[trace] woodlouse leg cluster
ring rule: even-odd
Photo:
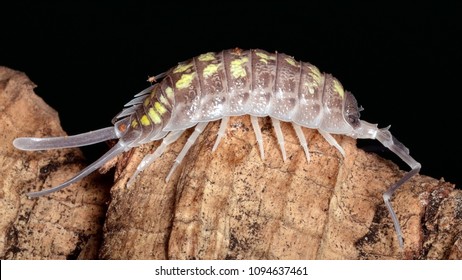
[[[146,155],[137,167],[135,173],[132,175],[127,184],[127,187],[130,187],[134,182],[139,173],[146,169],[151,164],[158,158],[163,154],[168,145],[172,144],[173,143],[183,134],[184,130],[178,130],[180,131],[175,131],[171,132],[164,138],[162,142],[152,154],[150,154]]]
[[[166,178],[166,182],[168,182],[171,176],[177,167],[181,162],[189,150],[193,145],[196,141],[199,136],[203,131],[208,124],[210,122],[201,122],[196,125],[194,131],[188,139],[186,143],[181,151],[175,160],[173,165],[169,173]]]
[[[346,154],[344,150],[338,143],[332,135],[322,130],[318,130],[319,132],[329,144],[335,147],[341,153],[344,158]]]

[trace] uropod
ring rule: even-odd
[[[163,73],[148,79],[155,84],[137,94],[112,121],[113,126],[73,136],[42,138],[23,137],[15,139],[13,143],[16,148],[23,150],[43,150],[76,147],[93,144],[111,139],[118,139],[118,143],[97,160],[82,170],[72,178],[58,186],[40,191],[28,193],[28,197],[37,197],[55,192],[80,180],[110,160],[123,152],[148,142],[163,140],[154,152],[145,156],[128,182],[128,186],[133,183],[137,175],[163,154],[168,145],[176,141],[187,129],[194,127],[194,131],[176,158],[166,178],[167,182],[173,173],[209,122],[221,120],[217,136],[212,151],[218,148],[219,144],[225,133],[230,116],[249,115],[256,138],[262,159],[264,159],[263,140],[258,121],[258,117],[270,117],[283,159],[287,160],[280,122],[290,122],[296,134],[308,160],[311,160],[308,145],[301,128],[317,129],[321,135],[345,157],[345,152],[332,135],[337,133],[359,139],[376,139],[398,156],[412,169],[383,193],[384,202],[391,216],[397,235],[400,247],[403,247],[401,227],[391,204],[390,199],[395,191],[420,170],[421,165],[409,155],[409,150],[392,135],[387,128],[382,128],[360,119],[360,109],[354,96],[349,92],[344,90],[340,82],[330,74],[322,73],[313,64],[297,61],[292,57],[282,53],[271,53],[260,49],[244,50],[235,48],[218,52],[210,52],[199,55],[177,65]]]

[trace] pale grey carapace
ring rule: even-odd
[[[26,194],[31,197],[45,195],[63,188],[83,178],[119,154],[132,148],[151,141],[162,140],[158,148],[151,154],[146,155],[131,178],[128,184],[132,184],[138,173],[142,171],[161,155],[169,144],[175,142],[187,128],[194,127],[194,131],[175,161],[166,179],[168,180],[193,144],[209,122],[221,120],[216,141],[212,151],[216,149],[225,132],[230,116],[250,115],[251,121],[262,158],[264,161],[264,147],[258,121],[258,117],[271,117],[283,159],[286,160],[283,133],[280,126],[280,121],[291,123],[299,139],[307,160],[311,160],[309,150],[302,128],[317,129],[322,136],[345,157],[345,152],[331,134],[341,134],[356,138],[376,139],[407,163],[411,169],[404,177],[394,184],[384,193],[383,198],[392,218],[400,246],[403,247],[403,239],[399,222],[390,202],[391,197],[395,191],[420,170],[420,164],[411,157],[407,148],[395,139],[387,128],[379,129],[376,124],[372,124],[360,119],[359,108],[353,94],[344,90],[340,82],[329,74],[321,73],[315,66],[305,62],[296,61],[293,57],[280,53],[271,53],[258,49],[249,50],[232,49],[219,52],[207,52],[181,63],[162,74],[149,79],[157,83],[137,94],[113,120],[114,126],[74,136],[43,138],[18,138],[14,140],[14,147],[24,150],[37,150],[67,148],[89,145],[111,139],[119,139],[118,143],[99,159],[84,169],[74,177],[54,188]]]

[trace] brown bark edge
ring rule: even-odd
[[[118,159],[115,183],[111,191],[112,198],[107,211],[103,232],[103,245],[99,247],[100,222],[104,216],[105,192],[96,174],[69,188],[45,198],[28,200],[23,193],[60,183],[82,168],[80,151],[73,149],[39,152],[21,152],[12,148],[11,141],[18,136],[38,136],[63,135],[56,113],[33,95],[22,98],[13,93],[11,73],[5,79],[4,68],[0,81],[0,111],[8,113],[0,121],[6,129],[1,135],[4,144],[0,153],[2,189],[1,210],[4,218],[0,226],[2,258],[62,258],[76,255],[81,258],[94,258],[96,254],[105,259],[462,259],[462,193],[452,184],[425,176],[416,176],[396,193],[392,201],[403,229],[405,242],[404,250],[399,249],[392,223],[383,203],[382,193],[404,173],[391,162],[356,148],[356,141],[347,137],[335,136],[346,152],[345,159],[313,130],[304,129],[311,154],[311,161],[307,162],[294,132],[288,124],[283,124],[288,161],[283,161],[271,124],[267,119],[260,119],[265,147],[265,160],[261,159],[248,117],[231,117],[226,134],[217,150],[211,153],[219,123],[210,123],[167,184],[165,178],[175,158],[187,139],[187,133],[167,149],[164,155],[138,176],[134,185],[128,189],[125,184],[143,157],[158,146],[159,142],[144,145],[127,153]],[[33,85],[21,74],[13,72],[23,78],[15,82],[18,88],[20,83],[31,92]],[[40,121],[41,115],[48,117]]]
[[[0,158],[0,259],[97,259],[102,237],[102,229],[107,201],[109,197],[109,188],[103,188],[101,179],[94,175],[65,190],[46,197],[32,199],[28,199],[25,193],[55,186],[71,177],[84,167],[82,153],[77,149],[66,149],[47,151],[26,152],[15,149],[11,142],[17,137],[25,136],[30,137],[61,136],[65,134],[60,126],[58,114],[33,92],[35,85],[22,73],[0,66]]]

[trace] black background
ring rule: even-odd
[[[462,36],[461,10],[460,4],[445,4],[441,1],[432,3],[398,4],[382,1],[378,3],[341,1],[337,3],[322,1],[243,2],[229,1],[217,1],[207,4],[196,1],[181,3],[174,1],[108,1],[96,3],[81,1],[29,1],[16,1],[8,4],[0,4],[0,64],[24,72],[37,84],[36,93],[59,112],[63,128],[70,135],[109,126],[112,118],[132,96],[149,85],[146,77],[160,73],[182,61],[201,53],[229,48],[260,48],[270,51],[279,51],[316,65],[321,71],[331,73],[339,79],[347,90],[351,91],[364,108],[362,119],[384,126],[392,125],[391,132],[410,149],[412,156],[422,164],[422,174],[451,181],[460,187],[462,180],[460,173],[461,143],[460,131],[462,82],[460,77],[462,44],[458,42]],[[104,143],[83,149],[89,161],[96,159],[107,148]],[[360,141],[359,146],[389,156],[376,141]]]

